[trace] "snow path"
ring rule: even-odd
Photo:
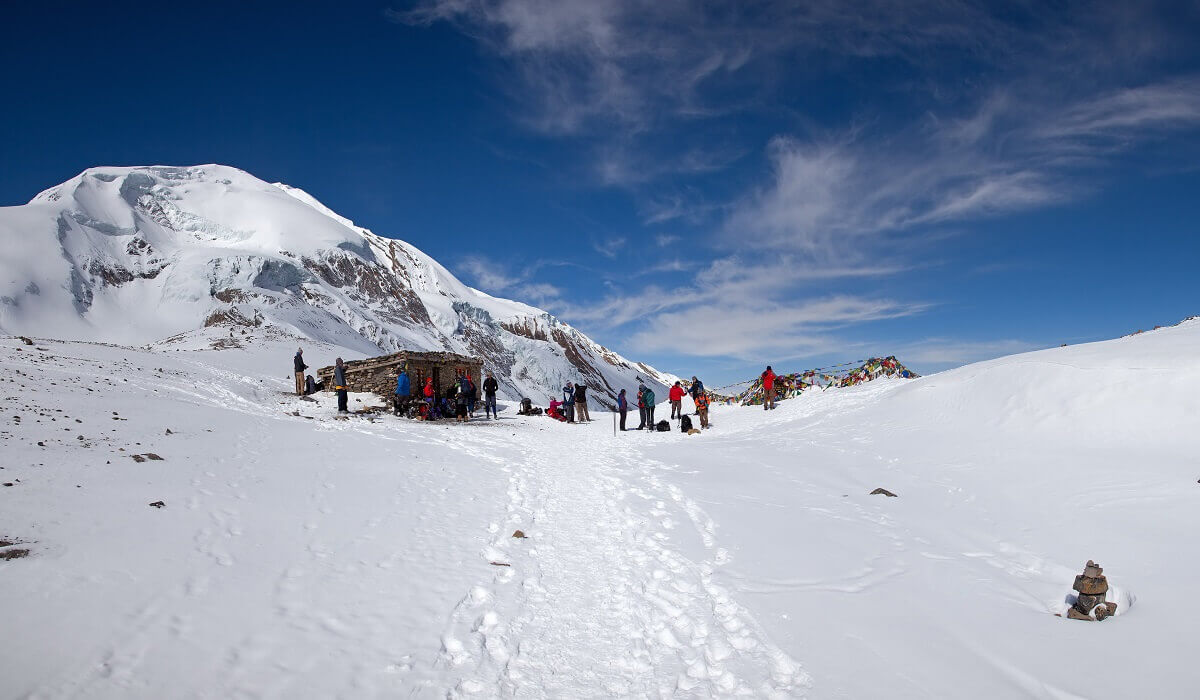
[[[633,449],[613,455],[611,435],[601,425],[573,426],[545,422],[534,435],[481,430],[469,431],[447,445],[494,465],[509,476],[507,518],[488,527],[495,536],[480,554],[485,561],[511,564],[472,588],[457,606],[443,638],[443,661],[460,668],[462,679],[455,688],[463,694],[482,691],[518,694],[531,686],[550,697],[571,695],[589,687],[608,695],[795,695],[807,681],[797,664],[766,640],[748,615],[710,576],[721,553],[693,562],[673,546],[680,517],[686,517],[708,550],[714,550],[713,524],[679,489],[662,483]],[[563,443],[571,444],[570,452],[559,454]],[[520,528],[528,539],[511,537]]]

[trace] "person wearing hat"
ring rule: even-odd
[[[671,420],[683,415],[681,404],[682,399],[685,393],[680,381],[676,381],[670,388],[668,394],[671,411]]]
[[[698,395],[706,393],[703,383],[695,376],[692,376],[688,392],[695,402]]]
[[[776,404],[774,383],[777,375],[773,371],[770,365],[766,369],[761,375],[763,390],[763,402],[764,410],[769,410],[774,409]]]
[[[302,348],[298,348],[298,350],[294,357],[294,365],[296,393],[299,397],[305,395],[305,371],[307,367],[303,360],[302,353]]]
[[[345,370],[342,358],[338,357],[336,359],[333,377],[333,388],[337,392],[338,410],[339,415],[348,413],[348,400],[347,385],[345,377]]]
[[[437,399],[432,377],[428,377],[423,388],[423,393],[427,407],[426,412],[426,420],[433,420],[437,418],[436,399]]]

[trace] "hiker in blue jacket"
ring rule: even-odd
[[[568,418],[567,422],[571,423],[575,423],[575,413],[574,409],[575,399],[575,392],[573,384],[569,380],[563,388],[563,395],[564,409]]]
[[[628,408],[628,402],[626,396],[626,389],[621,389],[617,398],[617,406],[620,417],[620,431],[626,431],[626,419]]]
[[[411,392],[411,384],[405,368],[401,367],[398,371],[394,402],[394,413],[398,416],[403,415],[407,413]]]
[[[643,401],[645,405],[646,417],[646,425],[648,430],[655,431],[654,416],[655,402],[656,398],[654,392],[647,386],[643,394]]]

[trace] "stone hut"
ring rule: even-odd
[[[467,356],[446,352],[401,351],[393,354],[360,360],[344,361],[345,375],[349,391],[374,393],[386,399],[394,396],[397,370],[406,365],[414,397],[420,396],[427,377],[432,377],[435,389],[442,395],[460,373],[467,373],[482,393],[482,361]],[[330,365],[317,370],[318,379],[323,380],[326,390],[331,390],[334,366]]]

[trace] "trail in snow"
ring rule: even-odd
[[[808,681],[800,667],[766,639],[748,614],[711,576],[721,557],[710,520],[676,488],[662,484],[636,450],[612,451],[612,436],[598,427],[546,423],[533,435],[471,430],[450,443],[509,474],[507,519],[488,525],[494,537],[480,553],[483,560],[511,564],[467,591],[451,618],[443,639],[443,662],[458,668],[462,679],[454,687],[463,694],[483,691],[519,694],[536,690],[552,697],[573,695],[590,689],[606,695],[796,695]],[[677,549],[679,518],[693,524],[710,557],[695,562]],[[511,537],[516,528],[527,534],[527,540]],[[573,447],[560,455],[564,441]]]

